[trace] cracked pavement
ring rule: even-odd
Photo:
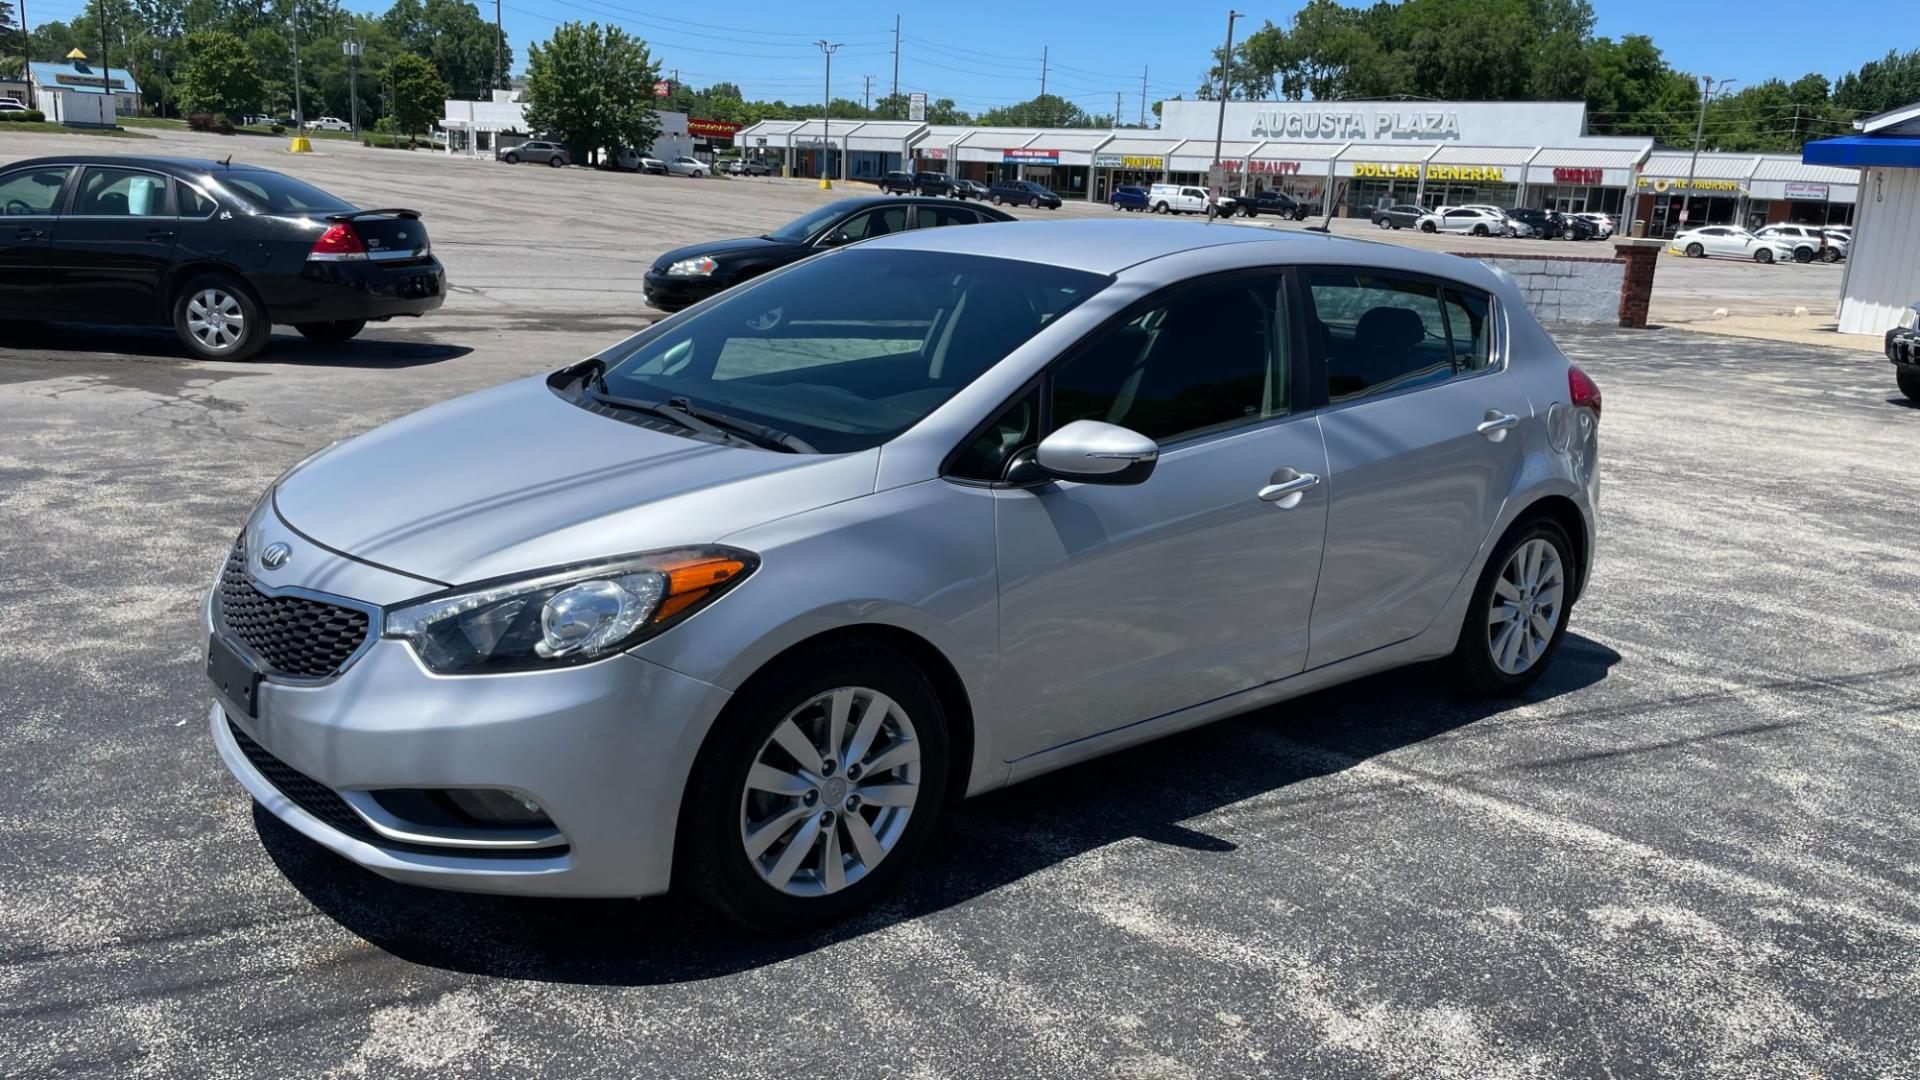
[[[557,902],[433,893],[383,881],[336,859],[253,808],[208,743],[198,608],[236,529],[267,482],[312,449],[442,398],[569,362],[645,318],[635,291],[541,302],[498,259],[541,260],[542,225],[479,261],[443,246],[451,275],[474,284],[435,318],[378,327],[340,348],[282,336],[257,364],[186,361],[160,331],[58,328],[0,343],[0,1064],[0,1076],[618,1076],[1619,1077],[1920,1077],[1920,749],[1920,588],[1911,467],[1920,421],[1873,354],[1670,332],[1562,331],[1558,340],[1605,390],[1601,558],[1556,666],[1521,702],[1463,702],[1417,667],[1223,722],[969,802],[950,818],[908,890],[849,924],[792,941],[744,937],[681,900]],[[541,186],[578,175],[526,169]]]

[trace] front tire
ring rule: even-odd
[[[1775,261],[1773,253],[1768,250],[1763,249],[1755,253],[1755,261],[1762,264],[1771,264]]]
[[[1437,227],[1432,221],[1420,222],[1419,228],[1422,232],[1430,234],[1437,232]]]
[[[1519,695],[1539,677],[1551,663],[1565,635],[1577,573],[1571,542],[1562,528],[1550,518],[1540,517],[1521,522],[1505,537],[1489,559],[1476,586],[1454,652],[1441,663],[1447,676],[1460,690],[1478,697],[1509,697]]]
[[[1920,370],[1904,369],[1896,369],[1896,382],[1901,393],[1912,402],[1920,403]]]
[[[890,649],[860,643],[801,650],[757,674],[725,709],[693,770],[680,824],[681,880],[721,914],[751,929],[781,933],[841,919],[896,885],[932,831],[945,800],[949,762],[946,718],[938,695],[920,669]]]
[[[270,337],[271,327],[262,308],[235,280],[225,275],[209,274],[193,278],[176,295],[172,305],[174,326],[181,341],[197,358],[206,360],[239,361],[251,358],[263,348]]]
[[[338,344],[352,339],[366,327],[366,320],[343,320],[343,321],[297,324],[295,328],[301,335],[314,342],[324,344]]]
[[[508,153],[503,160],[509,164],[518,164],[521,159],[516,153]]]
[[[1701,258],[1705,255],[1703,246],[1698,243],[1691,243],[1685,250],[1686,256],[1692,258]]]

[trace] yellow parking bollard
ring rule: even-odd
[[[819,181],[819,188],[822,190],[829,190],[833,187],[831,182],[827,177],[822,177]]]
[[[308,137],[296,135],[292,139],[289,148],[289,152],[294,153],[308,153],[312,152],[312,147]]]

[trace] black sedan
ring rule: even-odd
[[[1419,206],[1408,204],[1402,204],[1375,208],[1370,215],[1370,221],[1382,229],[1395,229],[1415,227],[1419,219],[1428,212]]]
[[[989,194],[989,190],[986,185],[978,181],[967,179],[955,179],[952,185],[952,193],[956,198],[967,199],[985,200]]]
[[[1010,221],[1014,218],[990,207],[961,205],[949,199],[908,196],[904,197],[872,196],[843,200],[823,206],[765,235],[694,244],[661,254],[643,278],[646,303],[662,311],[678,311],[738,283],[833,247],[907,229]]]
[[[1256,217],[1263,213],[1276,215],[1284,219],[1305,220],[1310,214],[1310,208],[1282,192],[1275,190],[1264,190],[1251,195],[1240,195],[1233,200],[1237,211],[1250,217]]]
[[[954,193],[954,184],[946,173],[932,172],[920,172],[915,177],[916,193],[925,196],[946,196]]]
[[[443,303],[447,281],[416,210],[363,210],[296,179],[268,170],[207,160],[116,155],[39,158],[0,166],[0,320],[41,320],[171,325],[189,350],[201,359],[245,360],[266,345],[273,324],[290,325],[312,340],[334,344],[356,336],[368,321],[426,314]]]

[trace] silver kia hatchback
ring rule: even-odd
[[[206,603],[212,736],[225,763],[259,803],[296,830],[375,873],[424,886],[554,896],[639,896],[684,886],[745,925],[781,929],[838,917],[899,882],[949,803],[1169,733],[1377,672],[1435,659],[1468,692],[1510,696],[1551,664],[1594,558],[1600,393],[1531,316],[1512,280],[1474,261],[1370,242],[1202,223],[1086,221],[910,230],[826,253],[734,288],[568,368],[445,402],[320,452],[277,480],[252,513]]]

